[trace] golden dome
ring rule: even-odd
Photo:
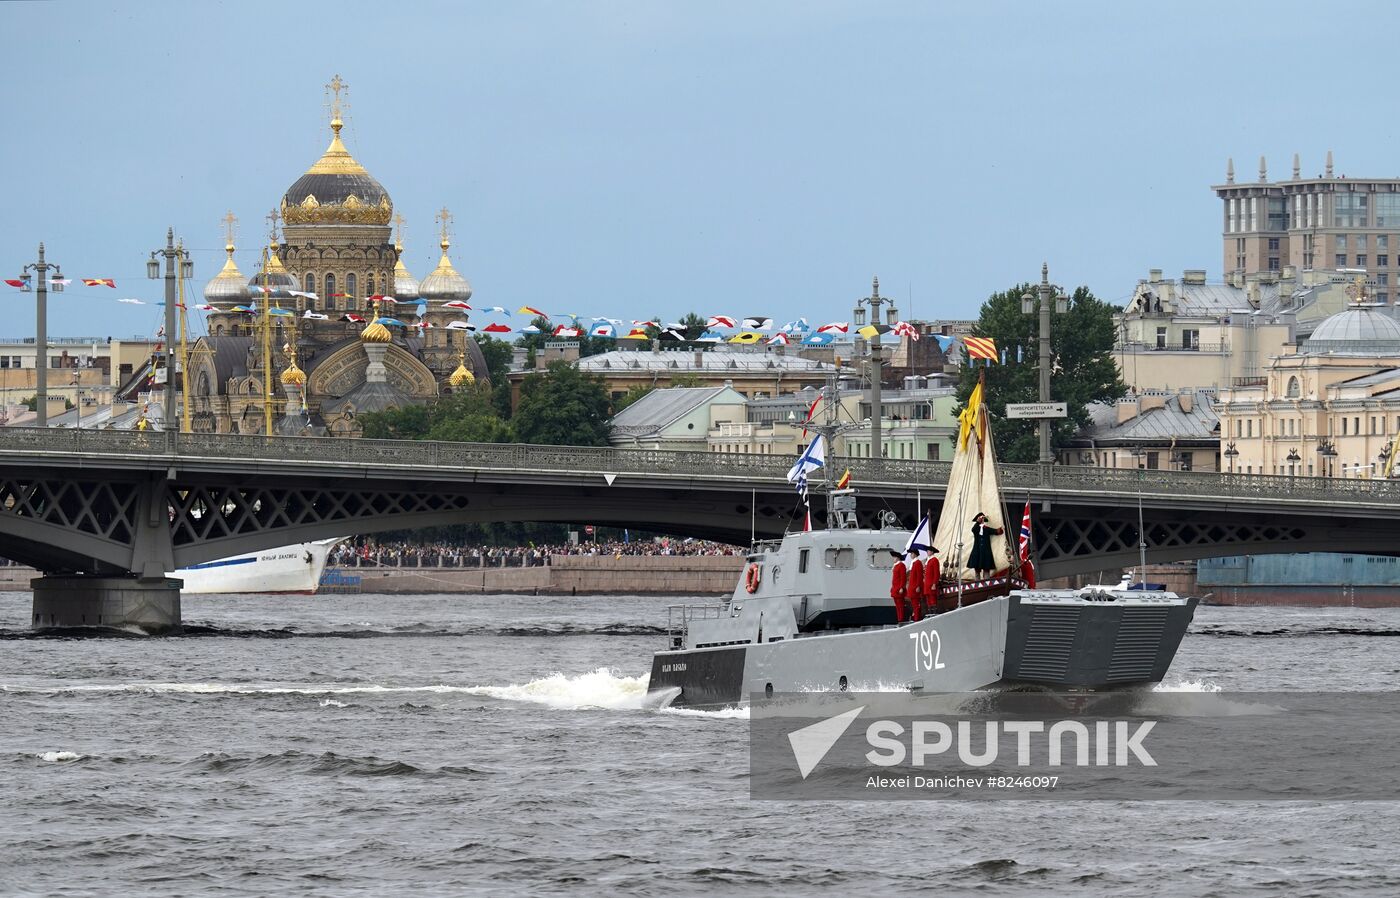
[[[280,377],[281,382],[284,386],[291,385],[302,386],[305,382],[305,374],[297,365],[293,359],[288,367],[283,371]]]
[[[369,343],[386,344],[392,342],[392,335],[386,326],[377,321],[373,321],[363,329],[360,335],[360,340],[365,343]]]
[[[388,225],[392,215],[392,203],[385,189],[349,153],[339,136],[343,123],[337,115],[331,122],[333,137],[325,153],[287,191],[282,201],[281,212],[286,223],[291,225],[326,223]]]
[[[467,369],[464,363],[459,362],[459,366],[449,375],[448,381],[449,385],[455,388],[473,384],[475,383],[475,377],[470,370]]]

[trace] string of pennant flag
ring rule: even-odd
[[[587,337],[621,340],[649,340],[654,336],[665,342],[824,346],[837,342],[843,336],[855,334],[868,339],[887,334],[919,340],[922,336],[918,328],[910,322],[856,326],[842,320],[813,327],[804,316],[775,327],[774,319],[764,316],[737,317],[724,315],[709,315],[704,326],[639,319],[635,320],[582,316],[575,313],[552,313],[524,304],[515,313],[531,316],[532,322],[516,328],[497,320],[480,327],[465,320],[449,322],[443,328],[496,335],[514,334],[525,335],[547,334],[567,338]],[[943,353],[961,338],[967,362],[1008,363],[1008,349],[999,349],[991,337],[959,336],[931,335]],[[265,298],[295,297],[319,303],[317,292],[251,285],[249,291]],[[510,318],[513,314],[503,306],[475,307],[463,300],[442,302],[440,307]],[[255,302],[222,307],[207,303],[191,306],[202,312],[256,314],[261,311]],[[381,325],[423,329],[438,327],[429,321],[405,322],[388,314],[372,319]],[[366,300],[383,304],[426,307],[428,301],[375,294]],[[116,289],[115,278],[79,278],[83,286]],[[308,321],[327,321],[331,316],[308,308],[298,317]],[[364,324],[371,320],[351,311],[338,316],[338,321]],[[30,287],[30,277],[3,280],[6,285],[24,290]],[[280,317],[297,317],[297,312],[274,305],[266,313]],[[117,302],[134,305],[148,305],[144,300],[123,297]],[[69,285],[73,279],[50,279],[52,284]],[[1016,346],[1015,362],[1023,361],[1023,348]],[[542,329],[532,321],[541,320],[554,326]],[[331,293],[330,298],[350,298],[348,293]],[[567,318],[569,323],[552,323]]]

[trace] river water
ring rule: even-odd
[[[187,636],[167,638],[37,638],[25,632],[29,594],[0,593],[0,895],[420,895],[955,894],[1155,893],[1164,895],[1395,894],[1400,891],[1400,808],[1394,803],[1087,802],[755,802],[748,799],[746,713],[643,710],[650,654],[662,644],[667,600],[647,597],[186,597]],[[1179,690],[1386,690],[1400,687],[1400,609],[1201,608],[1164,688]]]

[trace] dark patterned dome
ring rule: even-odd
[[[343,124],[339,118],[332,119],[333,138],[323,156],[291,186],[282,199],[281,214],[288,225],[329,223],[338,224],[370,224],[387,225],[392,215],[392,202],[384,187],[351,156],[340,139],[340,131]]]

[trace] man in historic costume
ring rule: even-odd
[[[890,593],[894,606],[897,623],[903,623],[907,618],[905,606],[908,574],[905,559],[905,554],[892,549],[890,553],[895,560],[892,570]]]
[[[941,574],[941,565],[936,556],[938,552],[937,547],[930,547],[924,564],[923,579],[923,590],[927,614],[936,614],[939,610],[938,605],[940,594],[939,582]]]
[[[914,549],[913,561],[909,564],[908,583],[906,594],[911,610],[911,620],[920,621],[924,617],[923,611],[924,589],[923,591],[924,563],[922,559],[923,547],[919,546]]]
[[[987,521],[987,515],[979,512],[975,517],[971,530],[973,535],[973,545],[968,562],[968,567],[974,571],[977,579],[985,579],[995,573],[996,564],[991,544],[991,536],[1003,534],[1005,529],[992,527]]]

